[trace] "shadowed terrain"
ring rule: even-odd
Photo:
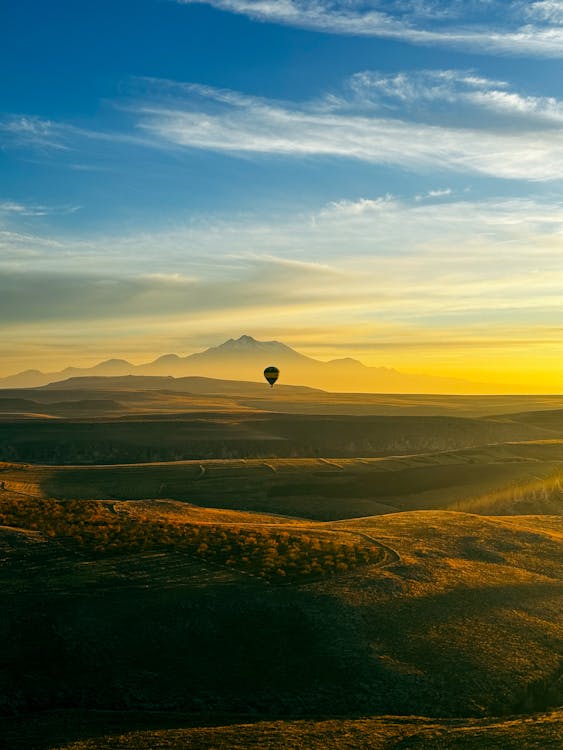
[[[52,514],[42,520],[35,510],[27,524],[42,527],[32,532],[5,528],[2,535],[4,610],[2,703],[5,711],[61,708],[142,709],[273,715],[420,714],[429,716],[494,715],[547,709],[561,701],[561,619],[563,590],[560,549],[563,528],[559,519],[535,517],[503,520],[456,513],[436,512],[403,513],[329,524],[282,522],[249,514],[210,516],[214,529],[253,528],[302,534],[307,545],[320,533],[354,534],[360,546],[370,543],[394,554],[291,585],[277,585],[246,574],[240,560],[231,567],[200,552],[147,536],[147,528],[166,517],[181,525],[195,520],[192,509],[179,505],[153,504],[114,503],[108,511],[125,530],[129,520],[142,519],[145,533],[140,548],[89,545],[87,523],[82,523],[80,545],[52,526]],[[197,511],[198,525],[205,524],[201,511]]]
[[[14,749],[273,747],[477,748],[558,747],[563,696],[562,412],[538,410],[486,416],[416,415],[391,416],[297,415],[254,410],[247,406],[190,413],[91,417],[61,416],[70,401],[57,397],[58,416],[7,415],[0,425],[0,559],[0,663],[0,729]],[[190,460],[163,460],[183,452],[198,454]]]
[[[251,723],[250,717],[243,718],[226,717],[216,726],[199,726],[193,715],[152,712],[139,713],[136,717],[118,712],[92,712],[69,711],[65,713],[49,712],[30,716],[23,731],[29,748],[51,747],[63,750],[144,750],[150,747],[172,750],[244,749],[319,750],[326,748],[337,750],[406,750],[410,748],[424,750],[446,749],[451,750],[520,750],[524,748],[558,750],[563,726],[562,711],[536,714],[531,718],[518,717],[489,719],[440,720],[414,717],[385,717],[312,721],[308,720],[291,721],[285,720]],[[22,729],[17,722],[5,721],[3,728],[9,742],[22,738]],[[40,739],[55,730],[54,744]],[[75,740],[88,733],[93,739]],[[144,729],[131,730],[132,722]],[[108,731],[100,734],[99,726],[105,726]]]

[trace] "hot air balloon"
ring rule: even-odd
[[[264,371],[264,376],[272,388],[279,376],[279,369],[274,366],[268,366]]]

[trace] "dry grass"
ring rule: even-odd
[[[99,401],[102,393],[104,398],[118,402],[124,413],[131,412],[143,414],[195,412],[227,412],[255,410],[305,414],[412,415],[447,415],[472,417],[527,412],[534,410],[552,410],[563,409],[563,397],[555,395],[493,396],[471,396],[407,394],[331,393],[321,391],[286,388],[278,384],[275,389],[269,389],[262,383],[251,384],[211,380],[199,383],[200,394],[193,380],[185,384],[185,393],[166,390],[143,390],[143,380],[119,387],[118,382],[111,378],[107,383],[100,383],[88,390],[81,390],[60,386],[55,389],[3,389],[0,393],[0,410],[3,402],[5,411],[25,411],[27,405],[20,400],[38,401],[44,408],[31,411],[43,411],[45,406],[68,404],[70,410],[77,401],[87,404],[89,400]],[[152,388],[148,382],[144,388]]]
[[[314,522],[286,516],[263,513],[216,508],[207,508],[181,501],[152,499],[152,500],[116,501],[112,503],[115,510],[121,513],[129,515],[133,518],[147,518],[166,520],[171,522],[205,524],[214,523],[244,525],[269,525],[276,524],[296,526],[304,528],[315,525]]]
[[[431,715],[479,715],[544,709],[561,701],[561,647],[563,642],[562,519],[557,517],[492,518],[452,512],[403,513],[320,525],[244,525],[199,523],[197,541],[210,549],[194,548],[195,537],[179,535],[171,546],[151,548],[150,524],[99,503],[71,503],[77,514],[72,529],[85,519],[78,506],[89,508],[89,524],[116,518],[123,549],[111,555],[96,550],[80,562],[62,559],[57,536],[29,546],[27,556],[16,550],[10,574],[26,582],[22,590],[49,598],[51,590],[66,595],[64,608],[54,599],[43,632],[80,671],[65,678],[65,700],[76,700],[76,681],[106,676],[94,699],[95,705],[154,706],[212,706],[222,711],[251,710],[270,715],[281,706],[290,713],[411,713]],[[300,577],[306,586],[266,586],[236,571],[261,569],[275,545],[275,564],[292,561],[302,569],[330,549],[317,543],[332,536],[377,547],[382,544],[395,550],[401,558],[384,568],[372,565],[349,566],[344,575]],[[238,561],[247,556],[247,568],[223,564],[221,577],[210,572],[211,548],[223,557],[236,551]],[[58,517],[65,505],[42,505],[42,519]],[[177,527],[157,514],[152,527],[170,534]],[[98,527],[81,529],[83,539],[92,533],[95,546],[99,541]],[[36,695],[34,685],[21,689],[21,696]],[[88,593],[88,605],[77,606],[83,591]],[[331,548],[334,568],[340,548]],[[23,518],[14,516],[10,522],[21,525]],[[48,693],[40,699],[52,707]],[[150,502],[140,513],[150,514]],[[184,560],[201,561],[201,568]],[[21,625],[13,625],[20,639]],[[150,675],[148,682],[135,675]]]
[[[453,506],[456,510],[487,515],[524,515],[530,513],[552,515],[563,515],[563,473],[559,470],[550,476],[517,483],[493,492],[489,492],[468,500],[456,501]]]
[[[8,666],[8,679],[0,698],[12,710],[64,706],[178,709],[184,711],[237,712],[265,716],[409,714],[447,716],[484,716],[543,710],[561,704],[563,623],[562,517],[488,517],[456,512],[419,511],[321,524],[298,522],[263,515],[196,508],[169,501],[119,502],[51,500],[13,496],[2,507],[4,523],[36,529],[35,534],[8,532],[5,541],[12,560],[9,574],[26,583],[19,589],[6,588],[2,605],[8,614],[0,632],[0,656]],[[256,726],[235,730],[188,729],[117,740],[99,747],[215,747],[276,747],[361,746],[389,730],[390,724],[365,732],[360,723],[262,725],[263,735],[256,735]],[[438,719],[394,736],[390,747],[471,747],[477,740],[498,748],[512,736],[549,747],[554,730],[549,720],[543,728],[506,721],[446,723]],[[247,476],[247,462],[206,462],[203,483],[216,472],[218,482]],[[347,461],[309,461],[303,466],[312,477],[347,478]],[[366,564],[359,553],[383,545],[396,551],[400,559],[386,567]],[[294,461],[251,464],[260,478],[294,476]],[[358,461],[352,465],[373,478],[384,463],[389,473],[402,459]],[[4,475],[24,483],[43,468],[8,468]],[[433,466],[439,457],[412,456],[410,468]],[[296,586],[268,586],[244,573],[261,574],[265,580],[304,583]],[[202,475],[198,465],[190,465],[189,470]],[[85,557],[71,559],[77,548]],[[471,470],[471,454],[463,454]],[[460,461],[450,452],[445,460]]]
[[[394,717],[388,716],[357,720],[295,721],[262,722],[254,724],[237,724],[229,726],[186,728],[118,733],[93,739],[53,745],[56,750],[193,750],[434,750],[553,750],[560,749],[563,732],[563,712],[557,711],[528,718],[472,720],[435,720],[413,717]]]
[[[367,516],[406,510],[447,508],[485,514],[502,512],[549,513],[558,512],[558,497],[542,488],[524,495],[522,489],[561,476],[563,461],[563,444],[559,441],[493,445],[468,449],[382,458],[205,460],[125,465],[52,467],[24,464],[0,464],[0,478],[8,489],[44,497],[126,500],[153,498],[179,500],[208,507],[327,520]],[[515,505],[514,498],[519,493],[526,501]]]

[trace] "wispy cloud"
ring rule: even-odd
[[[415,197],[415,201],[420,202],[420,201],[436,199],[446,198],[452,195],[454,191],[449,188],[439,188],[430,190],[425,193],[417,194]]]
[[[32,217],[56,215],[62,215],[73,214],[80,210],[80,206],[67,205],[61,206],[55,206],[31,204],[24,204],[19,202],[7,200],[9,201],[0,201],[0,215],[22,217]]]
[[[42,149],[57,150],[64,151],[69,150],[69,146],[65,141],[65,126],[51,121],[32,116],[13,115],[0,121],[0,134],[3,142],[23,146],[31,146]]]
[[[560,0],[539,0],[541,1],[527,3],[523,4],[523,13],[530,19],[553,23],[559,25],[563,24],[563,2]]]
[[[45,152],[60,152],[76,158],[76,152],[83,149],[85,143],[90,142],[158,148],[158,144],[154,142],[149,142],[134,131],[108,131],[78,127],[70,123],[42,119],[36,116],[11,114],[0,119],[0,146],[19,147],[27,149],[32,148]],[[85,165],[70,163],[70,167],[74,169],[100,169],[97,165]]]
[[[470,72],[436,71],[388,76],[369,71],[352,76],[342,91],[307,103],[281,102],[203,86],[162,82],[160,101],[156,94],[151,101],[137,105],[138,126],[151,138],[174,146],[236,154],[276,155],[297,157],[320,156],[340,157],[419,170],[451,170],[480,173],[508,179],[557,180],[563,173],[563,134],[559,126],[563,119],[563,103],[553,98],[525,96],[511,90],[507,83],[487,80]],[[457,121],[443,116],[444,106],[453,102],[459,105]]]
[[[58,155],[73,170],[82,163],[75,157],[95,159],[100,156],[112,165],[124,158],[123,147],[176,152],[196,149],[246,157],[337,158],[398,167],[420,172],[454,171],[529,181],[560,180],[563,172],[563,100],[517,91],[506,81],[488,79],[471,70],[424,70],[385,74],[378,71],[361,71],[342,83],[341,87],[309,101],[294,102],[271,99],[203,85],[153,79],[139,79],[134,98],[119,102],[120,125],[117,131],[99,131],[28,117],[13,117],[0,121],[0,134],[8,144],[35,148]]]
[[[417,70],[388,75],[375,71],[364,71],[353,75],[346,85],[352,95],[352,101],[356,106],[391,112],[399,110],[432,121],[463,123],[469,118],[488,116],[485,127],[494,127],[495,123],[503,128],[522,129],[560,127],[563,122],[563,102],[554,97],[526,95],[513,90],[508,81],[492,80],[478,75],[473,71],[447,70]],[[340,106],[350,106],[347,97],[340,100]],[[334,106],[338,106],[338,99],[334,99]]]
[[[522,55],[559,58],[563,56],[563,12],[561,3],[554,0],[529,3],[516,1],[490,0],[475,3],[469,0],[422,2],[418,0],[400,0],[383,3],[367,0],[176,0],[182,4],[207,4],[221,10],[244,15],[258,21],[282,24],[320,32],[395,39],[410,43],[454,46],[487,54]]]

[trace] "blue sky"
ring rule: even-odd
[[[4,8],[0,35],[0,263],[1,375],[30,366],[45,368],[121,355],[140,362],[167,351],[188,352],[246,332],[265,338],[278,338],[321,359],[346,354],[405,370],[460,375],[499,382],[555,383],[560,377],[563,134],[563,2],[431,1],[219,0],[204,3],[167,0],[52,2],[21,0]]]

